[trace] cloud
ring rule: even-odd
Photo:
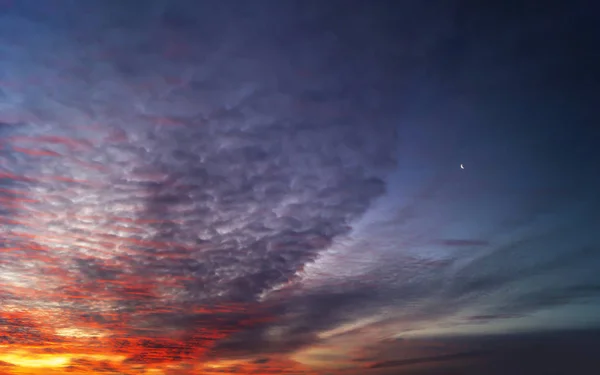
[[[517,314],[489,314],[485,315],[476,315],[468,317],[467,320],[471,322],[483,323],[492,321],[500,319],[509,319],[521,317],[521,315]]]
[[[478,374],[484,371],[494,374],[501,374],[510,371],[526,371],[531,374],[560,373],[569,373],[573,367],[584,370],[593,369],[599,361],[593,354],[593,345],[598,339],[598,331],[563,331],[559,333],[505,334],[494,336],[451,337],[423,339],[407,339],[400,343],[380,343],[378,348],[379,358],[402,358],[372,362],[368,367],[370,373],[383,374],[393,374],[400,370],[412,374]]]
[[[418,358],[401,360],[393,361],[379,362],[369,366],[369,368],[374,369],[389,367],[396,367],[413,365],[424,364],[433,364],[431,363],[450,361],[466,359],[476,358],[486,354],[485,352],[479,351],[474,351],[472,352],[467,352],[452,354],[429,357]]]
[[[484,240],[480,240],[460,239],[447,239],[445,240],[441,240],[441,243],[446,246],[453,247],[459,247],[480,246],[484,246],[489,244],[489,242]]]
[[[305,9],[307,20],[287,21],[295,11],[291,6],[274,6],[269,16],[254,14],[265,22],[237,22],[230,5],[206,15],[186,1],[176,5],[154,2],[143,9],[105,6],[94,2],[71,9],[53,9],[44,20],[29,2],[18,5],[5,17],[18,35],[18,43],[9,46],[1,67],[21,89],[3,85],[6,101],[2,108],[2,182],[10,208],[2,212],[2,219],[12,225],[2,227],[2,285],[12,309],[24,310],[35,304],[54,312],[47,331],[60,328],[59,315],[78,327],[70,339],[88,341],[126,357],[129,365],[191,360],[215,352],[225,355],[264,343],[264,352],[285,352],[313,342],[317,329],[308,321],[293,323],[294,306],[286,301],[260,302],[260,295],[296,280],[303,268],[328,248],[335,238],[349,233],[354,222],[385,192],[384,178],[393,167],[396,144],[392,100],[379,94],[394,92],[393,82],[380,73],[381,63],[355,52],[355,46],[323,29],[313,31],[310,46],[298,31],[329,10]],[[33,340],[34,330],[18,322],[9,325],[23,332],[11,339],[18,345]],[[273,340],[269,335],[280,312],[290,339]],[[306,319],[319,317],[315,311],[325,299],[307,297]],[[358,65],[365,73],[349,82],[345,77]],[[382,52],[382,47],[363,41],[363,46]],[[325,317],[319,327],[328,327],[335,319]],[[222,40],[202,39],[201,35],[221,35]],[[78,11],[91,15],[82,23]],[[26,278],[20,277],[28,270],[35,270]],[[297,72],[310,71],[308,79]],[[199,15],[190,17],[189,6]]]

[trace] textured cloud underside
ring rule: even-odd
[[[216,8],[209,14],[196,9],[197,17],[188,16],[185,9],[168,8],[156,1],[146,8],[108,7],[90,1],[76,10],[48,9],[50,17],[39,19],[26,1],[3,18],[0,28],[1,59],[0,150],[1,245],[0,288],[8,326],[22,324],[19,318],[8,315],[37,308],[53,316],[54,328],[18,329],[23,340],[60,342],[56,333],[74,322],[101,330],[108,330],[117,348],[119,338],[160,335],[166,328],[175,331],[189,327],[176,352],[190,352],[190,341],[201,349],[235,331],[267,319],[257,303],[261,294],[289,282],[338,236],[349,232],[350,226],[384,190],[383,175],[393,165],[394,133],[386,104],[370,94],[387,88],[375,65],[371,67],[324,30],[314,30],[312,37],[297,39],[296,26],[254,13],[265,22],[232,23],[235,18]],[[355,64],[364,64],[364,75],[347,80]],[[277,11],[290,14],[294,10],[283,7]]]

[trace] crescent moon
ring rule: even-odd
[[[463,169],[464,169],[464,168],[463,164],[460,164],[460,168]]]

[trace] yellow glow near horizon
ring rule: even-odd
[[[56,334],[60,336],[66,337],[81,338],[87,338],[102,337],[106,335],[98,331],[91,330],[87,329],[85,330],[78,328],[60,328],[56,330]]]
[[[32,355],[25,352],[14,352],[6,354],[0,354],[0,360],[16,366],[32,368],[47,368],[66,367],[70,362],[70,358],[69,356],[49,354],[44,354]]]
[[[205,365],[203,366],[210,369],[219,369],[226,368],[240,364],[241,364],[247,361],[241,360],[222,360],[220,361],[211,362],[203,364]]]
[[[52,368],[65,367],[69,365],[72,359],[76,358],[100,361],[121,362],[127,357],[120,355],[85,354],[74,354],[70,353],[56,354],[35,354],[22,350],[17,350],[0,354],[0,361],[6,362],[16,366],[28,368]]]

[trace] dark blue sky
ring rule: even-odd
[[[202,373],[403,374],[523,372],[546,374],[549,367],[562,374],[594,362],[588,350],[598,335],[581,331],[600,329],[600,158],[596,101],[600,72],[598,9],[592,2],[360,1],[165,1],[3,1],[0,20],[0,374],[104,373],[177,375]]]

